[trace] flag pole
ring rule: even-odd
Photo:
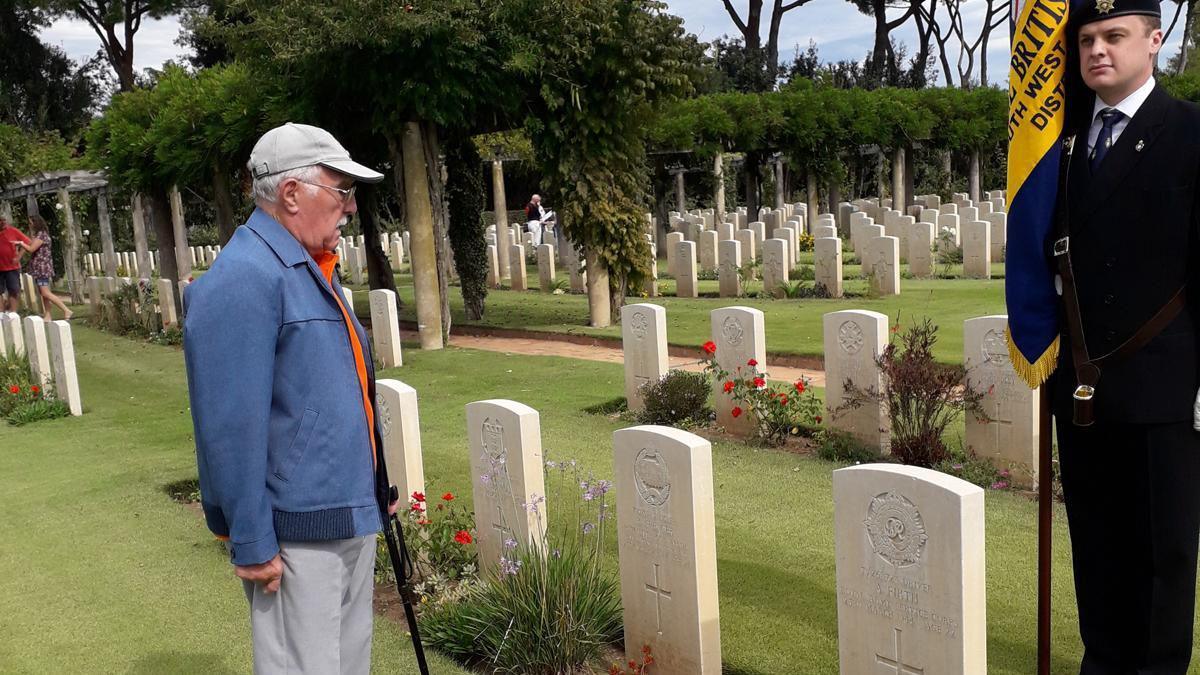
[[[1052,433],[1050,395],[1044,385],[1040,390],[1039,435],[1038,511],[1038,618],[1037,631],[1038,675],[1050,675],[1051,633],[1051,588],[1053,489],[1052,456]]]

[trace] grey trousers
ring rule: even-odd
[[[372,535],[349,539],[312,542],[279,542],[284,569],[279,592],[264,594],[262,586],[242,581],[251,609],[254,672],[258,675],[365,675],[370,672],[373,619],[372,602],[376,536]]]

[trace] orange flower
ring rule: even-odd
[[[739,417],[743,411],[741,407],[735,406],[731,412],[732,416],[735,418]]]
[[[456,542],[462,545],[467,545],[471,544],[473,540],[469,532],[465,530],[461,530],[456,533],[454,538]]]
[[[442,498],[443,500],[448,502],[453,500],[455,497],[452,493],[448,492],[444,494],[443,493]]]

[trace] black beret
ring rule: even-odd
[[[1140,15],[1157,17],[1161,18],[1160,0],[1084,0],[1076,7],[1071,8],[1069,23],[1076,31],[1080,27],[1087,24],[1127,15]]]

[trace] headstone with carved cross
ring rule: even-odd
[[[696,256],[696,243],[692,241],[681,241],[676,246],[675,272],[676,288],[676,296],[682,298],[698,298],[698,274]]]
[[[867,241],[867,258],[870,262],[870,282],[872,289],[882,296],[898,295],[900,291],[899,239],[895,237],[879,236]]]
[[[830,298],[841,298],[843,293],[842,284],[842,240],[834,236],[814,238],[814,272],[815,284],[824,288]]]
[[[988,459],[999,469],[1010,471],[1011,482],[1021,487],[1036,488],[1038,476],[1038,451],[1040,431],[1038,421],[1040,389],[1030,390],[1017,375],[1010,361],[1006,337],[1007,315],[994,315],[969,319],[964,322],[964,365],[967,369],[968,387],[985,394],[981,402],[986,418],[968,414],[966,421],[965,440],[968,450],[980,457]]]
[[[984,498],[983,489],[960,479],[925,468],[888,464],[866,464],[833,471],[833,492],[840,670],[841,675],[982,675],[987,672]]]
[[[962,242],[964,266],[964,277],[978,279],[989,279],[991,275],[991,251],[990,236],[991,224],[986,221],[970,221],[962,224]]]
[[[716,346],[715,358],[718,364],[733,377],[753,377],[755,372],[762,373],[766,369],[765,326],[764,315],[761,310],[749,307],[731,306],[711,311],[711,338]],[[748,436],[753,432],[755,425],[744,405],[737,404],[730,395],[724,392],[724,380],[718,378],[713,382],[714,400],[717,423],[733,434]]]
[[[647,303],[624,305],[621,310],[625,392],[629,410],[633,412],[641,412],[644,408],[644,401],[641,389],[643,385],[658,381],[668,373],[668,355],[666,335],[666,310],[663,306]]]
[[[869,447],[886,453],[889,445],[889,423],[886,407],[875,395],[882,391],[884,381],[875,360],[888,343],[888,316],[877,312],[861,310],[845,310],[824,314],[823,329],[826,378],[826,422],[830,426],[847,432]]]
[[[654,661],[653,672],[665,675],[718,675],[721,671],[721,658],[711,446],[708,440],[676,428],[657,426],[640,426],[616,431],[613,435],[618,538],[626,658],[641,660],[642,648],[649,645]]]
[[[789,283],[789,243],[786,239],[777,238],[765,240],[763,244],[763,284],[764,292],[773,297],[783,297],[787,294],[785,286]]]
[[[537,411],[521,403],[498,399],[473,402],[466,406],[466,418],[471,464],[476,526],[476,540],[481,573],[485,575],[495,570],[504,555],[511,559],[513,546],[521,544],[536,545],[543,553],[547,519],[539,415]]]
[[[735,298],[740,296],[742,292],[740,270],[742,263],[742,255],[741,242],[729,238],[718,243],[718,269],[719,293],[721,298]]]

